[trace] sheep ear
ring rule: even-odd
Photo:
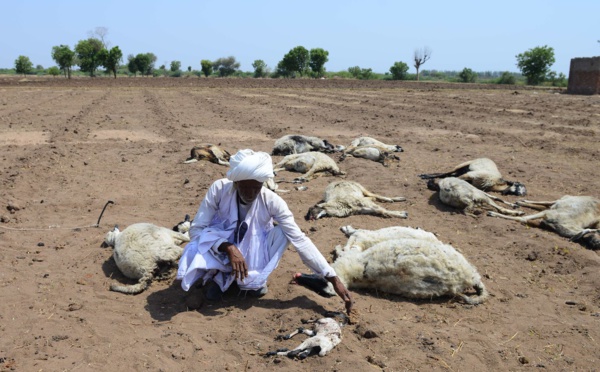
[[[118,225],[115,225],[113,229],[113,232],[119,232],[119,230]]]
[[[319,212],[315,219],[317,219],[327,216],[327,212],[324,210],[323,210]]]
[[[184,222],[189,222],[190,220],[190,216],[191,215],[187,214],[185,216]]]

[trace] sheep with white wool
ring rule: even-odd
[[[332,265],[338,277],[348,289],[375,289],[379,291],[417,299],[426,299],[442,296],[457,296],[469,304],[479,304],[484,302],[489,295],[476,268],[467,261],[464,256],[451,246],[440,241],[433,235],[424,231],[410,228],[398,229],[384,229],[372,231],[357,229],[348,226],[341,229],[351,238],[344,248],[336,248],[338,256]],[[333,296],[335,292],[328,281],[315,275],[295,274],[295,281],[320,293]],[[477,294],[471,296],[463,293],[474,288]]]
[[[190,240],[187,232],[190,224],[188,215],[185,221],[176,226],[180,230],[176,231],[164,227],[160,227],[150,223],[136,223],[121,231],[115,226],[113,230],[106,234],[103,246],[114,246],[113,253],[114,261],[121,272],[128,278],[138,280],[137,284],[125,285],[111,284],[110,290],[128,294],[138,294],[145,290],[154,279],[168,279],[173,277],[183,249],[180,245]]]
[[[519,207],[518,205],[507,202],[498,197],[489,194],[475,187],[469,183],[461,179],[453,177],[449,177],[438,180],[430,179],[426,185],[430,190],[437,191],[440,201],[445,204],[455,208],[461,209],[465,215],[474,216],[474,212],[478,209],[493,210],[501,212],[510,215],[521,215],[525,212],[500,207],[495,201],[505,204],[513,208]]]
[[[271,155],[286,155],[303,153],[312,151],[316,151],[329,153],[340,150],[326,140],[317,137],[301,135],[286,135],[274,141],[275,143]]]
[[[534,209],[541,210],[541,212],[526,216],[516,217],[489,211],[488,215],[517,221],[533,227],[540,227],[556,232],[561,236],[569,238],[573,241],[581,241],[590,248],[596,250],[600,250],[600,237],[598,233],[600,230],[600,200],[590,196],[576,196],[566,195],[555,201],[516,201],[519,206],[529,207]]]
[[[274,167],[274,172],[279,172],[283,170],[305,173],[304,174],[294,179],[294,182],[301,182],[308,181],[317,177],[324,172],[328,172],[334,176],[346,174],[342,171],[341,171],[333,159],[324,153],[312,151],[304,153],[287,155],[278,163]]]
[[[403,152],[403,148],[398,145],[389,145],[370,137],[359,137],[352,141],[349,147],[343,149],[342,154],[339,159],[341,161],[345,160],[348,156],[370,160],[378,162],[387,167],[393,162],[399,162],[400,158],[393,153],[398,152]]]
[[[351,215],[364,214],[375,215],[388,218],[391,217],[408,218],[407,211],[390,211],[376,204],[375,200],[382,202],[391,202],[405,201],[405,197],[388,197],[376,194],[369,191],[360,184],[353,181],[336,181],[331,183],[326,187],[323,200],[309,208],[307,215],[305,217],[306,220],[315,220],[326,216],[337,217],[346,217]]]
[[[523,183],[505,180],[502,176],[496,165],[491,159],[485,158],[479,158],[471,160],[458,165],[448,172],[424,174],[418,175],[423,179],[430,179],[452,177],[456,177],[468,182],[478,189],[485,191],[491,191],[500,192],[504,195],[510,194],[520,196],[526,195],[526,188]]]

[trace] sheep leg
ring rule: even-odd
[[[365,206],[360,207],[357,211],[358,214],[378,215],[384,217],[388,218],[392,217],[405,218],[409,217],[406,211],[391,211],[376,205],[371,207]]]
[[[303,175],[299,177],[294,179],[294,183],[300,183],[314,179],[318,177],[320,175],[315,175],[316,172],[320,170],[317,166],[313,165],[310,170]]]
[[[493,200],[504,204],[509,206],[513,208],[516,208],[520,206],[517,204],[511,203],[504,200],[499,197],[483,192],[484,195]]]
[[[510,215],[517,216],[522,215],[525,213],[523,211],[511,210],[502,207],[497,204],[492,200],[488,200],[483,200],[479,202],[493,208],[497,210],[497,211],[506,215]]]
[[[265,354],[265,356],[273,356],[277,355],[286,356],[289,351],[289,349],[287,348],[281,348],[274,351],[270,351]]]
[[[558,201],[535,201],[521,200],[516,202],[517,205],[526,207],[538,210],[543,210],[547,209],[557,202]]]
[[[388,197],[377,194],[374,193],[367,190],[363,187],[361,185],[362,192],[364,196],[375,199],[376,201],[383,202],[388,202],[390,203],[395,202],[406,201],[406,198],[402,197]]]
[[[581,231],[573,236],[572,236],[570,240],[572,241],[576,241],[580,239],[584,236],[590,233],[594,233],[600,231],[600,229],[592,229],[586,228]]]
[[[518,217],[516,216],[512,216],[495,212],[491,211],[490,210],[487,214],[487,215],[493,217],[498,217],[510,220],[512,220],[531,225],[533,221],[532,220],[543,218],[544,218],[546,214],[544,211],[539,213],[527,216]]]

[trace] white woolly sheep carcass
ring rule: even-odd
[[[125,285],[111,284],[110,290],[128,294],[138,294],[145,290],[154,279],[167,279],[173,276],[183,249],[180,245],[189,241],[189,236],[185,233],[147,223],[136,223],[119,232],[118,226],[106,234],[103,246],[114,246],[113,253],[114,261],[121,272],[128,278],[138,280],[137,284]],[[181,224],[189,228],[189,219]]]
[[[600,224],[600,200],[596,198],[588,196],[574,196],[566,195],[559,199],[554,201],[517,201],[516,204],[522,206],[540,210],[541,212],[531,215],[519,217],[509,216],[500,213],[488,212],[490,216],[513,220],[521,222],[533,227],[539,227],[554,231],[560,235],[569,238],[574,241],[580,240],[586,245],[592,249],[596,250],[600,249],[600,238],[598,235]]]
[[[427,184],[428,189],[438,192],[439,199],[445,204],[462,210],[467,215],[474,216],[475,210],[479,208],[488,210],[492,209],[510,215],[521,215],[525,212],[507,209],[502,207],[495,203],[495,201],[502,203],[514,208],[519,206],[505,201],[495,196],[488,194],[465,181],[454,177],[449,177],[438,180],[430,179]]]
[[[326,140],[316,137],[301,135],[286,135],[276,140],[272,151],[272,155],[286,155],[302,153],[313,151],[325,152],[330,153],[338,150],[340,148],[337,148]]]
[[[392,202],[405,201],[405,197],[387,197],[370,192],[357,182],[351,181],[336,181],[331,183],[326,187],[323,200],[310,208],[305,218],[307,220],[315,220],[326,216],[337,217],[345,217],[357,214],[367,214],[385,217],[392,217],[407,218],[408,215],[406,211],[390,211],[376,204],[374,200],[382,202]]]
[[[324,356],[342,341],[342,326],[348,322],[348,318],[345,314],[337,312],[328,312],[326,317],[311,321],[303,321],[303,323],[313,323],[313,330],[300,327],[290,334],[285,336],[278,336],[277,339],[287,340],[300,333],[306,334],[311,337],[304,341],[298,346],[291,350],[285,348],[281,348],[275,351],[267,352],[265,356],[275,356],[273,355],[286,356],[292,358],[304,359],[310,355],[316,353],[320,356]],[[334,317],[341,317],[343,321],[337,321]]]
[[[353,149],[358,147],[367,146],[376,146],[384,149],[390,152],[402,152],[404,151],[401,146],[397,145],[389,145],[382,142],[371,137],[359,137],[352,141],[349,147],[342,151],[345,152]]]
[[[346,159],[349,156],[357,158],[362,158],[380,163],[387,168],[391,163],[400,161],[400,157],[391,152],[384,148],[376,145],[366,145],[364,146],[354,147],[350,149],[344,150],[343,154],[340,156],[339,160],[342,161]]]
[[[209,145],[197,146],[193,147],[190,153],[190,157],[183,162],[186,163],[191,163],[196,162],[200,160],[207,160],[213,163],[221,165],[229,166],[229,162],[230,156],[229,152],[216,145],[208,144]]]
[[[460,164],[449,172],[424,174],[418,175],[423,179],[428,179],[452,177],[457,177],[470,183],[478,189],[485,191],[491,191],[500,192],[504,195],[510,194],[520,196],[526,195],[526,186],[519,182],[508,181],[503,178],[496,165],[491,159],[485,158],[478,158]]]
[[[451,246],[440,241],[431,234],[421,231],[396,230],[386,229],[371,231],[347,227],[342,230],[351,235],[348,242],[344,248],[335,248],[339,255],[332,265],[338,277],[348,289],[375,289],[383,292],[400,295],[408,298],[425,299],[441,296],[457,296],[469,304],[479,304],[484,302],[489,295],[476,268],[467,261],[464,256]],[[325,279],[316,275],[296,274],[294,278],[297,283],[304,285],[322,294],[335,295],[332,285]],[[472,296],[463,293],[474,288],[477,294]]]
[[[278,172],[284,170],[304,173],[303,175],[294,179],[294,182],[304,182],[316,178],[323,172],[328,172],[335,176],[338,175],[344,175],[346,172],[341,171],[333,159],[332,159],[327,155],[320,152],[313,151],[304,153],[287,155],[278,163],[274,167],[274,172]]]

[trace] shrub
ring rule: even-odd
[[[498,84],[503,84],[512,85],[516,84],[516,79],[514,75],[507,71],[505,72],[503,72],[496,82]]]

